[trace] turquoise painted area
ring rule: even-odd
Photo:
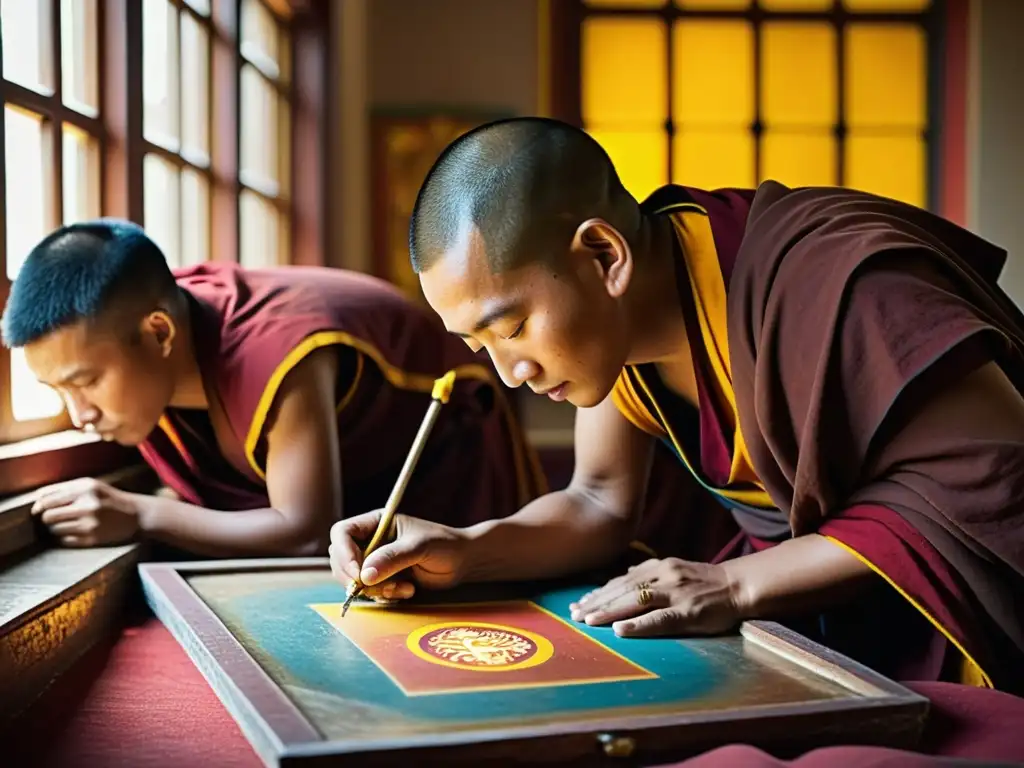
[[[416,720],[478,722],[499,719],[590,711],[626,706],[642,706],[694,700],[723,685],[728,672],[679,642],[668,639],[626,639],[616,637],[610,627],[589,627],[577,624],[582,631],[656,675],[659,679],[583,684],[507,691],[471,692],[408,697],[352,643],[308,606],[315,603],[343,602],[343,588],[333,585],[267,591],[231,601],[229,624],[279,684],[296,684],[348,700],[391,709]],[[576,587],[531,596],[534,601],[559,616],[568,619],[570,603],[588,590]]]

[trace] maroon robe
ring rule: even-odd
[[[885,429],[900,414],[899,394],[914,382],[912,403],[922,402],[941,385],[941,376],[923,376],[930,369],[956,380],[989,360],[997,360],[1021,390],[1019,347],[1024,335],[1024,318],[995,284],[1005,253],[924,211],[867,195],[832,189],[790,191],[771,182],[754,191],[727,190],[711,193],[678,187],[663,188],[643,204],[648,213],[695,205],[709,217],[722,278],[727,289],[728,343],[737,413],[753,467],[772,504],[762,506],[739,504],[715,488],[729,473],[732,434],[719,423],[706,350],[696,320],[687,272],[680,270],[680,294],[689,333],[701,405],[697,414],[644,370],[662,415],[689,444],[683,447],[695,477],[731,512],[743,533],[719,558],[739,555],[814,531],[849,549],[885,577],[868,599],[793,623],[797,628],[887,673],[906,679],[959,679],[964,662],[988,683],[1012,691],[1024,691],[1024,623],[1011,598],[1024,584],[1024,445],[987,441],[955,446],[953,437],[936,436],[946,461],[909,467],[915,456],[886,456]],[[878,259],[861,273],[872,255],[901,251],[928,256],[909,270]],[[934,453],[932,445],[919,447],[922,455]]]
[[[460,340],[448,334],[433,313],[407,300],[395,287],[373,277],[341,270],[303,267],[244,270],[233,264],[210,263],[175,271],[177,282],[188,298],[196,356],[207,390],[220,400],[235,440],[220,450],[207,411],[170,408],[140,450],[165,484],[190,503],[224,511],[267,507],[265,424],[274,397],[286,373],[314,349],[331,345],[338,350],[341,363],[337,386],[337,425],[340,444],[344,517],[383,507],[428,408],[433,381],[453,368],[459,371],[450,401],[442,408],[402,502],[402,512],[458,527],[510,514],[542,491],[543,479],[492,370]]]

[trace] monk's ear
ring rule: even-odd
[[[168,357],[173,347],[177,331],[176,323],[168,313],[162,310],[157,310],[148,314],[142,321],[142,329],[143,337],[147,335],[153,338],[159,347],[162,357]]]
[[[632,277],[633,261],[631,249],[625,239],[618,230],[602,219],[591,219],[582,223],[577,229],[573,238],[572,249],[573,253],[587,259],[595,270],[610,296],[617,298],[625,293]]]

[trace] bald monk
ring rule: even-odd
[[[748,618],[777,619],[888,674],[907,679],[952,679],[1024,693],[1024,444],[1024,317],[995,283],[1007,256],[1001,249],[925,211],[861,192],[832,188],[790,189],[770,181],[753,190],[708,191],[667,185],[639,203],[625,190],[606,152],[583,132],[557,121],[525,118],[491,124],[457,139],[440,157],[420,191],[411,230],[411,257],[427,299],[450,330],[475,350],[486,349],[506,383],[577,405],[575,473],[567,489],[543,496],[508,518],[457,529],[400,517],[395,540],[362,561],[357,545],[371,533],[377,512],[338,523],[331,534],[335,570],[399,597],[461,582],[556,577],[608,565],[622,554],[643,516],[649,459],[654,441],[669,444],[681,464],[742,530],[712,563],[654,557],[581,598],[572,608],[573,618],[629,636],[719,633]]]
[[[402,504],[424,518],[457,526],[509,514],[541,492],[541,479],[498,386],[481,359],[445,331],[432,313],[409,302],[390,286],[367,275],[317,268],[244,269],[221,262],[170,271],[159,248],[135,224],[103,220],[64,227],[47,237],[30,253],[14,285],[3,318],[3,338],[10,347],[23,347],[28,364],[39,380],[61,393],[76,426],[95,431],[104,439],[135,447],[177,499],[127,493],[90,479],[43,488],[33,510],[61,542],[72,547],[111,544],[142,536],[201,556],[326,555],[331,524],[339,519],[384,505],[429,404],[432,382],[451,368],[459,372],[453,395],[441,413]]]

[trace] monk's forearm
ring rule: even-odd
[[[817,534],[810,534],[783,542],[772,548],[723,563],[742,619],[771,618],[821,610],[855,595],[875,577],[871,569],[847,551]]]
[[[628,517],[603,508],[598,501],[568,490],[546,494],[507,518],[483,522],[466,529],[466,581],[492,581],[554,578],[606,565],[626,549],[633,526]]]
[[[137,494],[135,499],[138,506],[140,529],[145,537],[207,557],[284,556],[324,555],[328,546],[329,526],[324,526],[320,535],[275,509],[269,508],[230,512],[211,510],[173,499]]]

